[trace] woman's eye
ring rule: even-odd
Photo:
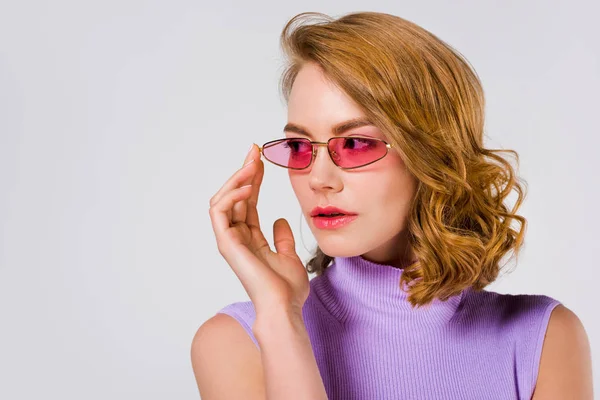
[[[363,149],[368,148],[371,146],[372,140],[363,138],[347,138],[344,143],[344,147],[346,148],[357,149]]]
[[[307,148],[310,147],[304,141],[296,140],[286,140],[288,141],[284,142],[285,147],[289,148],[290,149],[294,152],[298,152],[303,151]]]

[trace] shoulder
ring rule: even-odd
[[[567,398],[592,399],[592,385],[591,352],[588,336],[580,319],[573,311],[560,303],[553,311],[549,320],[542,350],[538,377],[533,399],[558,399]]]
[[[546,323],[549,318],[550,314],[555,307],[561,304],[561,302],[549,296],[541,294],[518,294],[500,293],[484,289],[479,291],[467,289],[463,303],[465,308],[464,312],[468,313],[484,315],[489,318],[497,318],[500,322],[508,325],[524,327],[528,326],[533,329],[541,323]]]
[[[232,398],[246,398],[249,393],[262,393],[262,368],[260,352],[253,343],[242,325],[230,315],[223,313],[217,313],[202,324],[198,329],[193,338],[190,352],[193,371],[201,396],[211,397],[226,394]],[[231,384],[233,376],[236,384]]]
[[[217,315],[221,314],[225,314],[234,319],[245,331],[257,348],[259,348],[258,342],[254,335],[252,328],[256,318],[256,314],[254,306],[251,301],[244,301],[242,302],[234,302],[218,310]]]
[[[214,315],[203,323],[197,330],[193,338],[191,351],[193,361],[200,361],[199,355],[206,356],[212,353],[219,354],[220,350],[237,346],[241,348],[248,347],[248,344],[254,346],[248,335],[247,329],[251,330],[252,325],[248,320],[244,313],[244,306],[240,303],[233,303],[220,310]]]
[[[571,398],[592,399],[591,353],[588,338],[583,325],[578,316],[558,300],[546,295],[538,294],[503,294],[491,291],[470,291],[465,301],[466,313],[470,317],[477,315],[506,340],[512,341],[520,390],[526,399],[556,399]]]
[[[239,342],[238,338],[246,336],[244,331],[238,322],[226,314],[217,313],[202,324],[197,330],[193,338],[192,345],[192,355],[198,355],[199,352],[204,352],[218,347],[220,343],[231,342],[231,339],[236,339],[235,342]]]
[[[479,291],[468,289],[464,297],[462,313],[471,320],[481,318],[482,322],[522,333],[527,330],[530,334],[540,334],[539,330],[544,328],[547,323],[553,309],[561,303],[557,300],[549,296],[541,294],[516,294],[500,293],[483,289]]]

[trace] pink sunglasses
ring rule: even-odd
[[[385,157],[393,146],[381,139],[361,136],[347,136],[345,137],[332,137],[326,142],[312,141],[306,138],[289,138],[279,139],[267,142],[259,149],[262,155],[271,163],[286,168],[300,170],[309,167],[316,155],[318,145],[326,145],[332,162],[341,169],[353,169],[371,164]]]

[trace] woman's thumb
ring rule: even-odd
[[[295,247],[295,243],[292,231],[286,219],[280,218],[275,221],[273,225],[273,231],[274,243],[277,253],[288,255],[296,255]]]

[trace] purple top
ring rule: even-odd
[[[561,302],[545,295],[521,294],[516,295],[468,289],[444,301],[436,300],[428,306],[413,310],[407,299],[408,295],[399,285],[402,270],[389,265],[376,264],[359,257],[336,257],[325,273],[310,280],[310,293],[302,311],[305,324],[329,400],[372,399],[376,400],[397,399],[530,399],[536,382],[544,337],[551,312]],[[258,346],[251,329],[255,316],[253,304],[248,301],[229,304],[217,312],[230,315],[238,321]]]

